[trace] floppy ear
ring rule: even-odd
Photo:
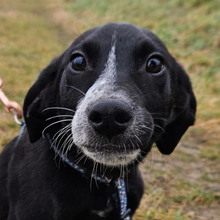
[[[28,92],[24,101],[24,116],[29,136],[30,142],[32,143],[37,141],[42,135],[42,130],[46,127],[45,119],[46,119],[42,112],[45,108],[53,106],[57,106],[56,90],[57,90],[59,86],[55,86],[55,81],[57,80],[58,76],[59,67],[61,62],[61,58],[59,57],[53,60],[40,74],[37,80]]]
[[[176,87],[174,102],[175,107],[174,110],[174,117],[169,124],[165,126],[165,131],[160,139],[161,140],[156,141],[156,144],[159,150],[162,154],[171,154],[183,135],[185,133],[189,126],[193,125],[195,121],[196,105],[196,100],[192,90],[191,84],[188,76],[179,64],[177,62],[176,72],[175,70],[176,78],[173,82],[177,84],[174,88]]]

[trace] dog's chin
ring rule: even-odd
[[[123,150],[117,151],[106,150],[100,151],[94,151],[90,148],[84,147],[80,147],[83,152],[87,157],[91,159],[95,162],[108,166],[112,166],[115,167],[120,166],[124,166],[134,162],[136,160],[140,153],[140,149],[136,149],[127,151],[126,150],[122,151]]]

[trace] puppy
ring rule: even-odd
[[[19,136],[12,140],[3,151],[0,157],[0,220],[42,220],[85,220],[102,219],[108,220],[131,219],[140,202],[143,192],[143,182],[138,167],[139,163],[150,151],[154,142],[162,154],[170,154],[174,149],[189,126],[193,125],[195,120],[196,102],[189,78],[182,68],[170,54],[162,42],[151,31],[126,23],[110,23],[103,26],[90,29],[77,38],[69,48],[60,56],[56,58],[41,72],[39,77],[29,91],[24,102],[24,110],[25,124]]]

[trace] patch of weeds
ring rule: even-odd
[[[18,126],[15,122],[11,122],[6,125],[8,125],[10,129],[17,128]]]
[[[214,198],[217,202],[219,205],[220,203],[220,194],[216,194],[215,193]]]
[[[156,210],[150,208],[146,213],[145,215],[146,219],[151,220],[153,220],[154,219],[156,214]]]
[[[170,198],[176,203],[181,203],[186,200],[186,196],[182,195],[178,195],[180,196],[174,196]]]
[[[163,177],[165,172],[162,170],[158,170],[160,169],[154,171],[154,173],[155,177],[158,178]]]
[[[181,161],[188,162],[192,162],[196,161],[196,157],[193,155],[185,152],[181,152],[180,156],[179,154],[179,158]]]
[[[208,160],[216,161],[220,161],[220,148],[218,143],[217,145],[213,145],[205,147],[202,150],[201,148],[200,154],[199,152],[200,157],[210,159]]]
[[[190,7],[197,7],[202,5],[206,3],[209,3],[211,1],[209,0],[193,0],[186,2],[188,3]]]
[[[199,179],[199,180],[204,181],[204,180],[208,182],[214,182],[212,183],[217,182],[218,182],[218,181],[220,178],[220,174],[218,179],[218,177],[215,176],[217,175],[212,175],[208,173],[204,173]]]
[[[175,166],[175,168],[174,168],[177,173],[181,173],[183,169],[181,166]]]
[[[181,190],[188,191],[192,188],[196,186],[194,185],[188,181],[185,181],[181,180],[180,182],[179,180],[179,184],[178,182],[175,187],[176,187],[177,190]]]
[[[178,210],[176,213],[175,220],[185,220],[184,213],[183,215],[182,211]]]
[[[207,190],[207,191],[203,189],[193,189],[187,196],[187,202],[191,204],[194,203],[202,205],[206,205],[210,206],[216,199],[216,197],[214,193],[210,191]]]
[[[217,94],[215,95],[220,95],[220,87],[215,87],[213,88],[212,89],[213,93]]]

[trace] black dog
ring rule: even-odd
[[[70,47],[59,57],[55,58],[47,68],[42,71],[39,77],[26,96],[24,104],[25,127],[23,132],[11,142],[3,151],[0,157],[0,220],[7,220],[77,220],[107,219],[109,220],[130,219],[139,205],[143,192],[143,182],[137,165],[151,149],[152,143],[156,144],[161,153],[170,154],[174,149],[182,136],[195,119],[196,103],[189,78],[181,67],[169,53],[163,43],[150,31],[125,23],[111,23],[104,26],[89,30],[76,39]]]

